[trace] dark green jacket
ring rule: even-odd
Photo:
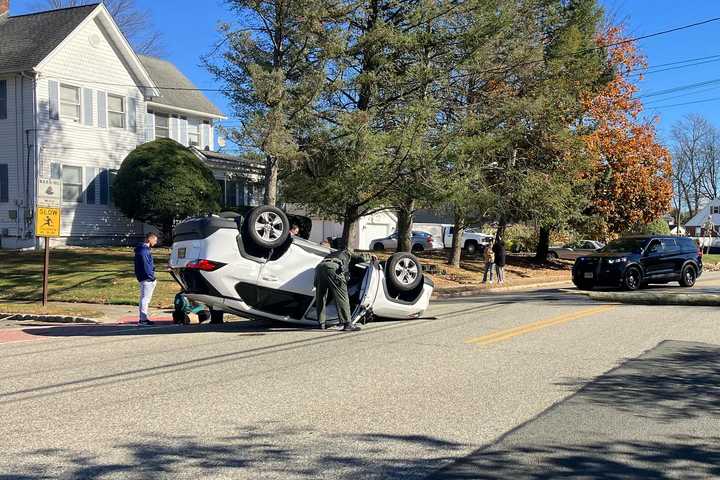
[[[328,262],[337,263],[340,267],[345,278],[349,281],[351,266],[361,263],[369,261],[369,257],[361,255],[353,255],[347,250],[337,250],[327,255],[321,262]]]

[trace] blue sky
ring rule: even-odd
[[[167,58],[175,63],[199,88],[216,88],[217,84],[200,64],[200,57],[209,51],[218,37],[217,26],[220,21],[232,20],[223,0],[137,0],[140,6],[149,10],[158,29],[163,32]],[[650,68],[657,65],[716,55],[706,63],[692,66],[672,65],[673,69],[650,74],[641,82],[639,95],[646,95],[663,90],[720,78],[720,20],[706,25],[639,41],[639,47],[646,54]],[[720,16],[720,1],[712,0],[601,0],[612,21],[623,21],[630,36],[640,36]],[[659,134],[667,140],[672,125],[688,113],[699,113],[720,127],[720,100],[681,105],[685,103],[720,97],[720,80],[715,84],[647,98],[647,113],[660,116]],[[31,12],[39,0],[11,0],[11,11],[16,14]],[[207,95],[229,116],[231,111],[225,98],[219,94],[208,91]]]

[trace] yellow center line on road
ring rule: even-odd
[[[533,332],[551,326],[562,324],[571,321],[605,312],[616,308],[616,305],[607,305],[596,307],[573,312],[550,318],[513,328],[499,331],[482,336],[468,339],[464,342],[467,344],[484,345],[489,345],[521,335]]]

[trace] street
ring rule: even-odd
[[[129,326],[75,326],[31,327],[0,330],[0,434],[5,440],[0,457],[0,479],[83,478],[375,478],[379,479],[462,478],[720,478],[720,332],[717,308],[602,304],[568,291],[551,289],[488,295],[433,303],[425,318],[412,321],[375,322],[357,333],[296,329],[286,325],[244,321],[213,325],[139,327]],[[708,289],[719,277],[706,275],[697,286]]]

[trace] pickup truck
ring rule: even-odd
[[[470,228],[466,228],[463,233],[462,247],[469,254],[473,254],[478,251],[482,251],[487,244],[494,238],[492,235],[488,235],[481,232],[476,229]],[[445,226],[443,229],[443,239],[445,248],[451,248],[454,234],[454,226]]]

